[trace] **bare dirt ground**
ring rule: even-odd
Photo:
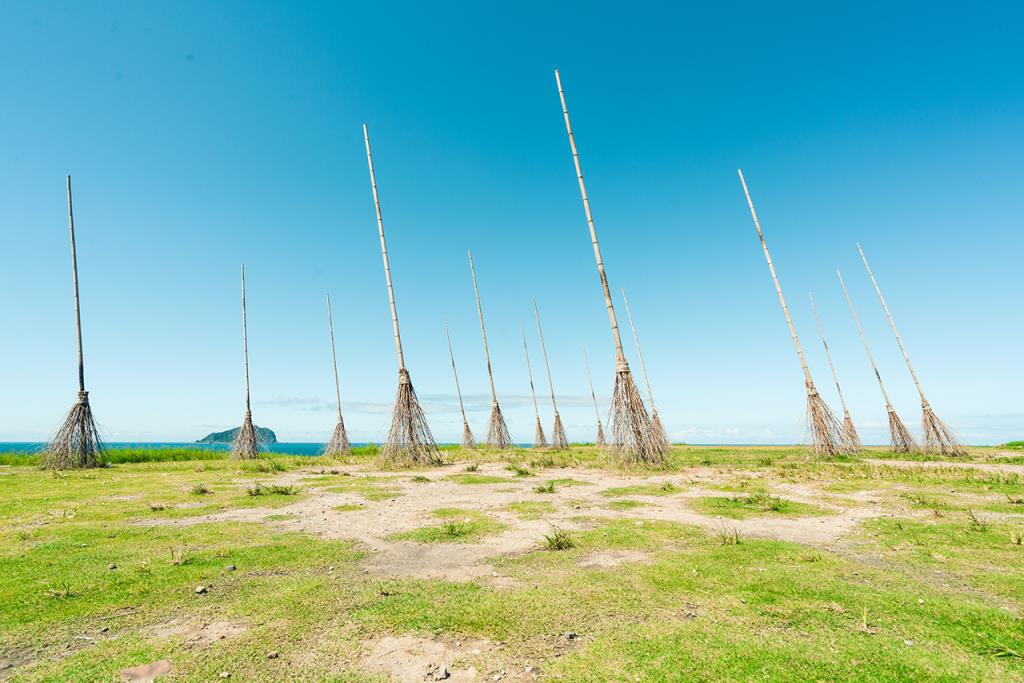
[[[459,581],[482,579],[500,585],[505,579],[497,574],[488,559],[532,551],[554,527],[569,530],[588,528],[609,520],[624,519],[678,522],[715,530],[727,526],[745,537],[785,540],[811,546],[830,547],[864,520],[887,514],[880,502],[870,496],[827,494],[807,484],[780,484],[772,488],[773,495],[818,506],[828,514],[809,516],[765,516],[727,520],[698,512],[688,505],[688,498],[729,495],[716,487],[736,480],[737,471],[724,472],[710,468],[694,468],[683,474],[637,476],[584,468],[561,468],[526,477],[515,477],[500,464],[484,464],[473,474],[507,479],[496,483],[464,484],[448,478],[464,472],[452,466],[421,472],[430,482],[414,481],[412,475],[338,468],[337,485],[366,477],[400,494],[394,498],[372,502],[358,492],[331,492],[332,482],[308,483],[310,472],[287,472],[268,483],[303,487],[303,497],[292,505],[238,509],[187,518],[145,520],[146,525],[183,525],[228,521],[260,521],[285,530],[301,531],[325,538],[353,540],[371,551],[362,565],[367,572],[384,575],[438,578]],[[440,523],[433,511],[441,508],[454,508],[482,512],[505,527],[472,543],[427,544],[387,539],[394,534]],[[519,502],[550,503],[553,509],[534,519],[524,519],[507,507]],[[622,493],[607,495],[609,489],[638,486],[659,486],[667,482],[676,487],[670,494]],[[556,485],[554,493],[538,493],[533,488],[552,478],[573,481]],[[608,504],[626,498],[642,505],[616,510]],[[746,473],[754,481],[760,474]]]

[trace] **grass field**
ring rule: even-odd
[[[493,681],[668,681],[715,680],[1024,681],[1024,464],[1014,448],[972,448],[969,457],[954,463],[868,451],[859,457],[822,461],[801,448],[679,447],[663,469],[622,471],[588,446],[565,452],[445,452],[449,465],[417,471],[380,471],[369,448],[345,460],[279,456],[246,464],[187,450],[171,454],[119,453],[107,468],[58,474],[37,470],[20,455],[0,454],[0,677],[14,681],[111,681],[144,664],[170,670],[158,680]]]

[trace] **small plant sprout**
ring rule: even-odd
[[[967,513],[969,524],[969,528],[973,531],[980,532],[984,532],[989,530],[991,524],[990,521],[977,515],[973,510],[969,509]]]
[[[204,483],[198,483],[191,486],[190,493],[194,495],[205,495],[212,494],[212,490]]]
[[[432,481],[429,477],[422,475],[416,475],[411,478],[411,482],[418,483],[428,483]]]
[[[525,477],[532,476],[532,472],[526,467],[520,464],[516,463],[511,463],[506,466],[506,471],[514,472],[516,476]]]
[[[731,546],[740,545],[740,539],[738,531],[735,527],[722,522],[717,530],[716,534],[719,540],[721,545]]]
[[[467,466],[463,469],[467,472],[477,472],[479,469],[479,464],[477,463],[473,463],[466,465]]]
[[[573,538],[567,531],[554,527],[549,534],[544,535],[543,545],[546,550],[553,551],[559,551],[572,549],[576,544]]]
[[[460,538],[468,535],[472,532],[469,526],[466,522],[455,520],[445,520],[441,526],[442,532],[446,537],[453,538]]]
[[[549,481],[545,483],[538,485],[533,488],[536,493],[553,493],[556,491],[554,481]]]

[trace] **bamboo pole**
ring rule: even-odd
[[[243,348],[245,384],[245,391],[246,411],[247,415],[251,412],[250,397],[249,366],[248,358],[247,337],[246,301],[245,284],[245,273],[244,264],[241,264],[242,305]]]
[[[814,387],[805,357],[799,340],[784,296],[779,283],[772,259],[769,251],[753,204],[742,171],[738,169],[738,173],[743,189],[760,241],[776,290],[794,344],[805,376],[805,381],[809,391]]]
[[[845,416],[849,413],[833,362],[829,346],[826,339],[822,321],[818,313],[812,293],[808,292],[811,310],[815,318],[820,337],[824,348],[830,369]]]
[[[857,330],[874,373],[885,402],[887,412],[894,412],[894,409],[882,379],[869,344],[862,327],[859,318],[840,271],[836,270],[837,274],[843,292],[851,312]]]
[[[535,300],[533,304],[537,326],[545,364],[546,371],[549,381],[549,385],[554,413],[557,415],[558,411],[552,375],[549,364],[538,308]]]
[[[579,186],[583,205],[603,292],[606,307],[616,350],[617,366],[628,368],[624,353],[612,299],[594,222],[582,172],[580,160],[571,125],[564,92],[557,68],[555,76],[568,137]]]
[[[453,372],[457,393],[461,415],[464,423],[464,427],[468,427],[468,422],[464,408],[463,399],[459,382],[449,330],[446,317],[443,317],[443,322],[448,345]]]
[[[330,295],[329,292],[326,296],[329,325],[329,331],[332,355],[333,371],[336,388],[336,395],[338,414],[338,419],[342,420],[342,413],[340,395],[340,385],[337,366],[335,341],[333,331],[333,326]]]
[[[622,296],[626,308],[628,321],[630,325],[634,341],[637,351],[648,392],[648,396],[652,411],[656,410],[655,407],[652,389],[638,337],[633,321],[629,304],[624,289],[620,289]]]
[[[77,263],[77,253],[73,209],[71,176],[67,174],[66,179],[67,198],[73,277],[73,286],[77,341],[77,354],[79,389],[80,394],[85,392],[83,341],[82,340],[81,319],[79,285]]]
[[[399,327],[395,298],[393,288],[389,261],[377,186],[375,178],[371,149],[367,126],[363,124],[363,129],[366,152],[379,235],[382,257],[386,279],[389,303],[392,319],[397,358],[400,371],[406,369]]]
[[[535,415],[539,423],[540,420],[539,408],[536,396],[535,387],[532,375],[532,370],[528,350],[527,340],[525,336],[525,329],[521,329],[524,346],[524,354],[528,372],[528,376],[532,398],[535,409]]]
[[[474,264],[471,251],[467,250],[471,272],[471,276],[482,336],[491,395],[493,404],[497,404],[498,400],[496,394],[491,364],[482,308],[477,283]]]
[[[923,389],[906,350],[901,336],[895,325],[894,320],[872,272],[859,242],[856,246],[886,315],[899,347],[923,403],[927,404],[927,400],[923,391]]]
[[[595,442],[596,447],[604,447],[604,434],[601,417],[592,381],[592,378],[587,351],[585,345],[582,348],[584,357],[589,387],[595,412],[595,416],[597,421],[597,438]]]

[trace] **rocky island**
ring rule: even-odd
[[[209,434],[196,442],[200,444],[229,444],[233,442],[240,428],[235,428],[228,430]],[[258,440],[262,444],[273,444],[277,443],[276,435],[271,429],[257,426],[255,428]]]

